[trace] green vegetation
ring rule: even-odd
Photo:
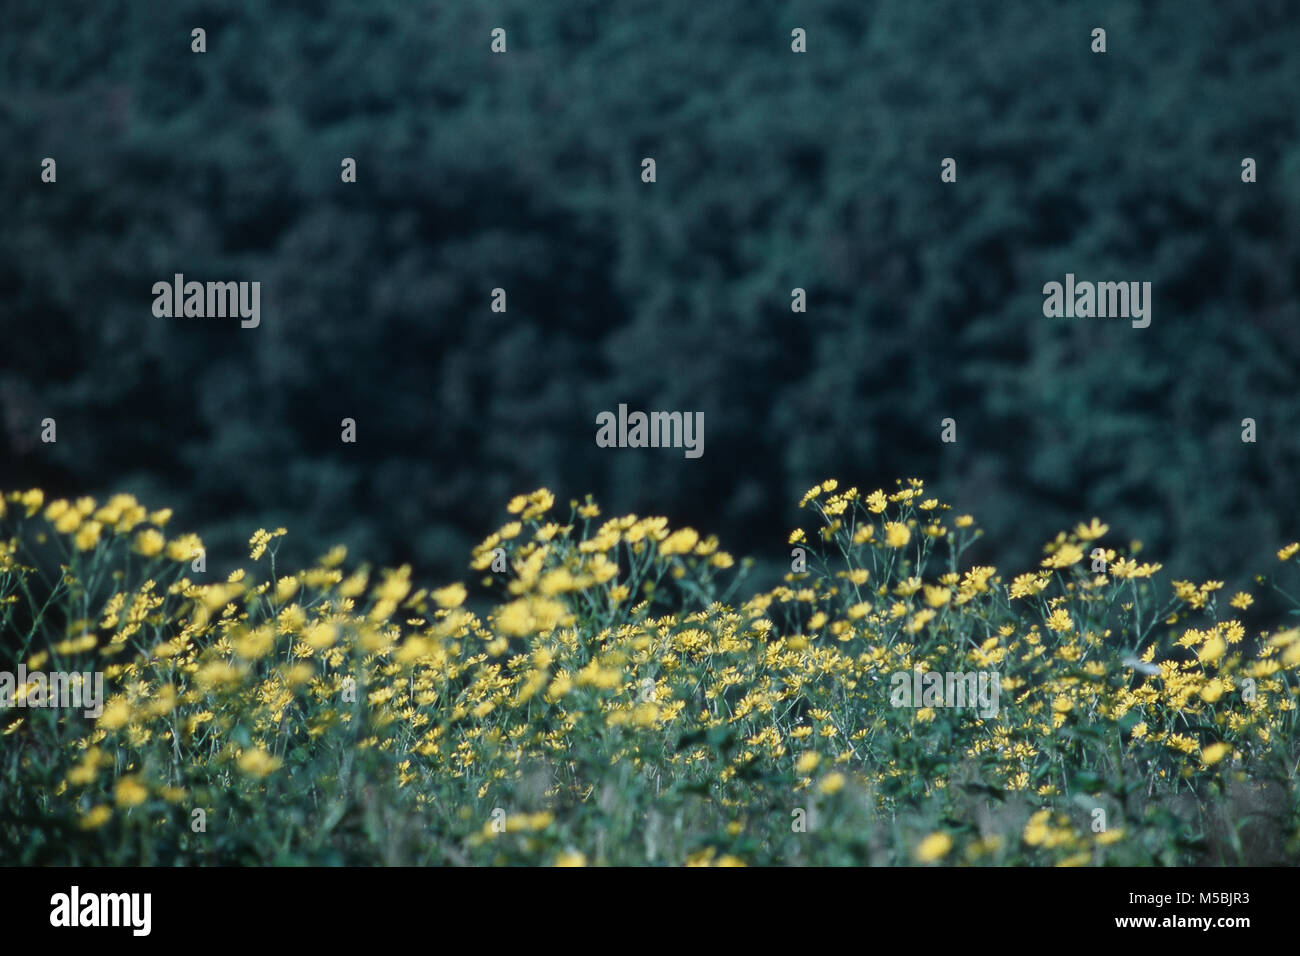
[[[104,670],[99,715],[45,707],[0,709],[0,854],[13,863],[862,864],[1265,864],[1300,860],[1296,717],[1300,628],[1249,636],[1237,616],[1254,595],[1225,593],[1222,582],[1163,581],[1160,567],[1115,551],[1097,520],[1057,537],[1036,569],[1009,576],[963,557],[980,530],[911,482],[867,495],[827,480],[805,495],[810,521],[789,536],[809,565],[773,590],[747,594],[720,542],[657,518],[602,518],[593,502],[558,509],[545,489],[509,502],[510,521],[475,547],[471,562],[498,595],[485,616],[466,609],[467,586],[418,587],[408,567],[373,575],[335,548],[314,567],[291,573],[278,558],[284,531],[254,533],[248,565],[221,582],[197,583],[189,559],[199,541],[163,534],[170,518],[129,498],[46,502],[39,491],[8,495],[0,557],[0,626],[21,635],[27,672]],[[1001,693],[963,701],[895,696],[914,672],[997,675]],[[1294,543],[1281,550],[1281,587],[1294,591]],[[500,548],[510,570],[488,571]]]

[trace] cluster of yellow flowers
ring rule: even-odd
[[[93,832],[119,818],[169,820],[165,807],[207,806],[225,791],[343,807],[355,759],[377,760],[413,808],[438,822],[447,859],[580,864],[616,859],[615,793],[647,815],[648,795],[704,793],[726,821],[722,837],[673,842],[643,821],[646,860],[709,865],[779,861],[810,850],[791,826],[791,810],[912,824],[881,826],[903,844],[863,849],[847,860],[1086,863],[1151,859],[1118,795],[1222,791],[1249,769],[1293,760],[1300,630],[1247,637],[1244,624],[1223,610],[1250,607],[1250,594],[1219,605],[1220,582],[1174,582],[1167,600],[1154,595],[1159,568],[1097,544],[1110,530],[1095,519],[1050,543],[1040,568],[1005,579],[993,566],[962,567],[961,555],[981,533],[969,515],[955,517],[914,478],[891,493],[821,483],[801,501],[822,527],[793,531],[789,544],[824,543],[776,587],[737,603],[723,598],[734,562],[715,539],[657,518],[621,517],[594,524],[599,507],[574,501],[563,521],[546,489],[509,502],[510,521],[483,541],[470,559],[492,601],[477,599],[464,582],[429,590],[413,582],[410,569],[345,572],[343,548],[297,573],[236,571],[224,581],[200,583],[190,564],[203,545],[193,534],[166,538],[167,511],[149,512],[129,496],[46,503],[39,490],[0,497],[0,516],[27,522],[0,549],[0,607],[12,608],[34,570],[21,555],[21,540],[53,534],[68,545],[63,577],[68,636],[27,659],[93,660],[112,688],[100,718],[71,736],[54,794]],[[915,672],[996,672],[1003,697],[998,712],[890,705],[890,676]],[[1081,795],[1124,821],[1101,829],[1076,806]],[[249,558],[257,563],[286,531],[254,533]],[[1006,820],[971,809],[980,793],[1006,806]],[[105,563],[128,551],[137,558],[131,576]],[[347,814],[320,810],[327,833]],[[939,825],[967,812],[965,828]],[[504,554],[506,573],[488,572]]]

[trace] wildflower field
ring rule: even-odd
[[[1251,634],[1238,619],[1257,595],[1224,593],[1219,582],[1165,581],[1160,568],[1111,543],[1097,519],[1049,542],[1039,568],[1005,570],[962,562],[980,529],[910,481],[868,494],[827,481],[804,496],[805,524],[789,535],[793,571],[773,591],[747,593],[744,570],[717,542],[661,518],[605,517],[591,500],[560,505],[544,489],[508,502],[508,522],[474,549],[466,582],[437,587],[413,580],[410,567],[374,571],[337,548],[306,570],[276,565],[283,529],[254,533],[247,567],[222,579],[203,570],[202,542],[130,497],[48,501],[38,489],[0,497],[0,670],[103,673],[102,713],[40,706],[40,687],[27,682],[0,713],[0,851],[8,863],[44,864],[1089,865],[1270,864],[1300,861],[1296,716],[1300,629],[1279,627]],[[897,698],[915,672],[997,674],[996,710]],[[1255,581],[1261,593],[1296,594],[1294,543]]]

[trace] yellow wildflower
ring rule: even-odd
[[[135,776],[128,776],[119,780],[115,789],[115,801],[119,807],[127,808],[136,806],[148,799],[148,789]]]
[[[885,525],[886,535],[886,545],[891,548],[901,548],[907,545],[910,539],[910,532],[906,525],[898,522],[890,522]]]
[[[947,833],[937,832],[929,835],[918,844],[915,851],[915,859],[921,863],[929,863],[937,861],[946,856],[952,849],[952,839]]]

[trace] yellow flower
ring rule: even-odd
[[[1107,525],[1102,524],[1095,516],[1089,525],[1079,524],[1076,528],[1076,534],[1082,541],[1090,541],[1098,538],[1106,534],[1109,529]]]
[[[813,485],[804,495],[799,504],[801,508],[807,505],[808,502],[818,497],[822,492],[821,484]]]
[[[935,609],[948,603],[951,598],[951,592],[949,588],[929,585],[925,585],[924,590],[926,603]]]
[[[339,595],[344,598],[354,598],[364,592],[368,582],[368,573],[364,570],[359,570],[341,583],[338,589]]]
[[[1231,606],[1238,609],[1248,609],[1253,603],[1253,599],[1251,595],[1244,592],[1239,592],[1233,596],[1230,602]]]
[[[1220,659],[1226,650],[1226,644],[1217,634],[1213,634],[1205,643],[1198,652],[1198,659],[1203,663],[1212,663]]]
[[[185,534],[168,543],[166,553],[168,558],[177,562],[191,562],[198,558],[203,549],[202,541],[195,534]]]
[[[1072,629],[1073,623],[1068,611],[1061,609],[1056,609],[1046,621],[1046,626],[1051,630],[1055,632],[1064,632]]]
[[[44,502],[44,494],[42,490],[38,489],[31,489],[21,495],[19,501],[26,509],[26,517],[30,518],[41,508]]]
[[[820,755],[814,751],[807,751],[798,758],[795,767],[796,771],[801,774],[809,774],[817,767],[820,761]]]
[[[573,682],[570,676],[564,672],[560,672],[554,679],[549,686],[546,693],[547,698],[552,701],[556,701],[568,694],[573,689]]]
[[[1300,629],[1294,628],[1282,631],[1270,638],[1269,643],[1271,646],[1282,647],[1287,647],[1292,644],[1296,643],[1297,639],[1300,639]]]
[[[512,499],[507,506],[507,511],[512,514],[520,514],[523,521],[539,516],[549,510],[554,505],[554,496],[548,489],[540,489],[526,496],[520,495]]]
[[[935,616],[935,612],[930,609],[922,609],[912,619],[907,626],[908,633],[917,633],[924,628],[927,623]]]
[[[77,532],[74,539],[75,546],[81,551],[91,551],[99,543],[102,526],[99,522],[91,520],[84,523]]]
[[[1068,542],[1061,545],[1054,554],[1042,562],[1042,566],[1061,569],[1069,567],[1078,562],[1085,556],[1082,550],[1078,545]]]
[[[275,635],[269,627],[263,626],[242,634],[231,642],[236,654],[247,660],[258,660],[270,653],[274,647]]]
[[[818,785],[820,792],[827,795],[832,795],[842,790],[846,782],[844,774],[838,772],[834,772],[822,778]]]
[[[1231,750],[1231,746],[1228,743],[1218,742],[1203,748],[1201,754],[1203,763],[1207,766],[1211,766],[1222,760]]]
[[[955,525],[960,528],[970,527],[975,521],[971,515],[967,514],[956,517],[954,521]]]
[[[80,822],[81,829],[91,830],[99,828],[110,819],[112,812],[108,806],[100,804],[94,807],[83,816]],[[3,508],[0,506],[0,515],[3,515]]]
[[[82,760],[67,773],[67,782],[76,786],[83,786],[93,781],[96,777],[98,768],[100,763],[101,753],[98,747],[93,747],[88,749]],[[107,762],[113,763],[110,757]]]
[[[934,862],[941,859],[949,853],[952,848],[952,839],[947,833],[937,832],[929,835],[918,844],[915,851],[915,857],[918,862],[925,863]]]
[[[1111,576],[1117,578],[1148,578],[1161,569],[1163,565],[1146,563],[1139,565],[1133,560],[1125,558],[1120,558],[1111,564],[1110,569]]]
[[[74,655],[95,647],[97,640],[93,634],[84,634],[77,638],[63,641],[54,645],[54,652],[63,655]]]
[[[130,718],[130,708],[127,702],[119,697],[109,701],[98,719],[98,726],[110,730],[119,728],[127,724]]]
[[[529,604],[527,600],[520,599],[505,605],[498,610],[496,616],[496,626],[502,631],[509,635],[522,637],[528,635],[533,629],[533,621],[529,609]]]
[[[405,598],[409,592],[411,587],[409,578],[411,570],[410,565],[404,565],[395,571],[384,570],[384,579],[375,590],[375,596],[380,600],[397,602]]]
[[[891,548],[901,548],[907,545],[910,539],[910,531],[904,524],[897,522],[890,522],[885,525],[887,546]]]
[[[319,622],[304,631],[303,642],[313,649],[323,650],[333,646],[338,637],[337,628],[333,623]]]
[[[544,595],[548,597],[568,592],[581,590],[585,585],[584,581],[576,577],[566,568],[556,568],[543,575],[537,585],[538,590]]]
[[[1022,834],[1023,841],[1031,845],[1039,845],[1045,842],[1051,835],[1051,829],[1048,822],[1051,814],[1050,810],[1043,809],[1035,813],[1027,823]]]
[[[282,604],[286,602],[296,594],[301,584],[297,577],[285,576],[279,579],[276,583],[275,594],[277,604]]]
[[[524,815],[520,820],[522,827],[534,831],[542,830],[549,826],[554,820],[554,816],[551,812],[542,811],[536,813]],[[507,830],[511,829],[509,820],[507,823]]]
[[[122,778],[118,783],[115,789],[115,800],[118,806],[129,808],[143,803],[148,797],[148,789],[135,777],[131,776]]]
[[[922,585],[922,579],[918,576],[914,576],[899,583],[894,590],[894,593],[900,596],[911,596],[921,589]]]
[[[345,559],[347,555],[347,550],[345,546],[341,545],[336,545],[324,556],[320,558],[319,564],[324,568],[331,569],[338,567]]]
[[[255,561],[259,559],[265,552],[270,539],[269,533],[264,529],[258,529],[250,539],[250,558]]]
[[[243,772],[251,776],[259,778],[265,777],[280,767],[282,762],[279,758],[273,757],[261,748],[247,751],[240,755],[238,765]]]
[[[698,533],[690,528],[682,528],[669,535],[660,546],[660,553],[664,555],[685,554],[690,552],[695,546],[698,540]]]
[[[163,534],[157,530],[151,528],[137,534],[134,548],[136,552],[148,558],[154,557],[161,553],[166,545],[166,540]]]
[[[53,520],[56,531],[63,534],[71,534],[81,525],[82,515],[76,510],[71,508],[66,501],[57,501],[46,510],[47,519],[51,513],[58,513]],[[58,508],[57,505],[63,505],[63,508]]]
[[[719,542],[716,536],[711,535],[699,543],[694,550],[694,553],[699,556],[706,557],[713,555],[718,551]]]
[[[456,583],[432,592],[433,599],[442,607],[450,609],[458,607],[465,601],[467,594],[466,588],[461,583]]]
[[[587,866],[587,859],[583,853],[571,850],[567,850],[559,854],[556,858],[554,864],[555,867],[583,867]]]
[[[213,661],[199,668],[194,676],[195,683],[203,690],[211,690],[218,689],[238,683],[241,677],[241,673],[238,669],[223,661]]]
[[[1294,542],[1284,547],[1277,552],[1278,559],[1281,561],[1288,561],[1300,548],[1300,542]]]

